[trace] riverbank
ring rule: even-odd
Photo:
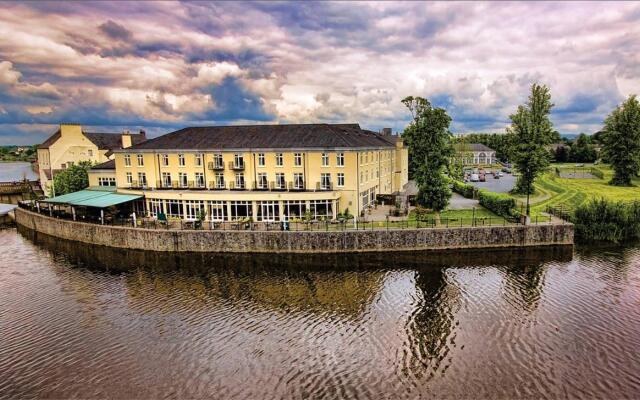
[[[59,238],[90,244],[119,248],[167,252],[274,253],[329,253],[352,252],[376,252],[430,250],[471,249],[573,245],[574,230],[572,224],[552,223],[536,225],[406,229],[379,229],[364,231],[252,231],[214,231],[184,230],[176,231],[100,225],[54,218],[20,208],[15,211],[16,223],[25,228]]]

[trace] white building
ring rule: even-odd
[[[462,143],[454,145],[454,148],[456,153],[454,157],[458,163],[459,161],[464,165],[488,165],[496,162],[496,155],[494,150],[483,144],[479,143]]]

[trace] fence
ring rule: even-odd
[[[439,220],[432,217],[424,217],[417,219],[394,220],[389,218],[381,221],[366,221],[354,219],[346,220],[276,221],[264,222],[256,222],[248,219],[233,221],[185,220],[176,218],[165,221],[160,221],[154,218],[144,217],[136,218],[136,227],[146,229],[171,230],[201,230],[234,231],[244,230],[249,231],[336,231],[359,230],[425,229],[457,227],[473,227],[512,226],[523,225],[518,221],[510,220],[506,218],[493,216],[485,217],[472,216],[465,218],[440,217]],[[81,222],[114,226],[123,226],[134,227],[133,218],[126,218],[106,215],[103,224],[98,215],[77,213],[75,220]],[[50,210],[42,206],[39,213],[61,219],[74,220],[73,215],[63,210]],[[551,223],[551,215],[547,217],[536,217],[530,222],[534,224],[544,224]],[[39,212],[32,203],[24,202],[18,205],[33,212]]]
[[[572,219],[573,209],[563,205],[556,205],[554,206],[547,206],[546,210],[547,214],[555,216],[559,218],[565,222],[571,222]]]

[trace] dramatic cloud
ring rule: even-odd
[[[166,2],[5,2],[0,17],[0,143],[30,143],[42,141],[60,122],[71,121],[107,130],[144,128],[156,135],[185,125],[283,122],[356,122],[373,130],[388,126],[400,132],[410,116],[399,101],[407,95],[420,95],[447,109],[453,117],[453,132],[503,131],[517,105],[525,101],[532,82],[548,83],[556,106],[551,119],[561,133],[595,132],[612,108],[631,93],[640,93],[640,5],[636,3],[550,2],[513,3],[283,2],[238,3]]]

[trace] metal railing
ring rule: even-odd
[[[193,230],[244,231],[343,231],[388,230],[449,228],[522,226],[521,222],[516,222],[500,217],[489,217],[450,218],[446,217],[433,218],[394,220],[388,218],[381,221],[374,221],[347,219],[327,219],[313,220],[291,219],[287,221],[260,221],[256,222],[249,218],[240,219],[232,221],[219,221],[170,218],[161,221],[153,217],[136,217],[136,228],[166,230]],[[133,218],[119,215],[105,215],[103,225],[133,227]],[[73,220],[73,216],[68,210],[56,209],[49,210],[45,204],[39,210],[40,214],[59,219]],[[102,224],[100,216],[93,214],[85,214],[78,212],[75,220],[80,222]],[[550,216],[539,216],[532,219],[531,224],[537,225],[554,223]],[[19,207],[35,212],[39,212],[35,205],[23,202],[19,203]]]

